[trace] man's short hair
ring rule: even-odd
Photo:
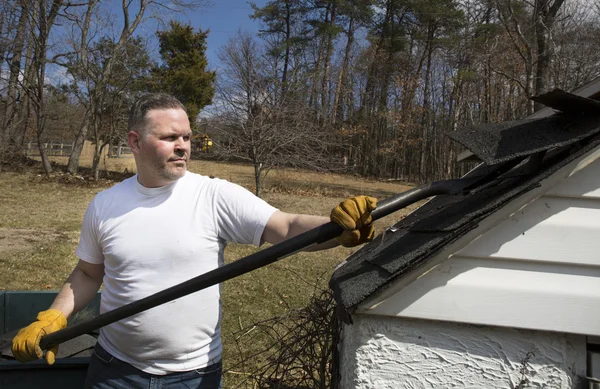
[[[146,117],[148,111],[158,109],[175,109],[179,108],[183,110],[187,113],[187,111],[182,103],[178,99],[171,95],[164,93],[149,93],[142,96],[135,101],[130,111],[128,122],[128,131],[134,131],[142,135],[145,133],[145,128],[147,124]]]

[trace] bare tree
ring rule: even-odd
[[[228,158],[233,158],[251,163],[255,173],[255,194],[260,197],[263,180],[273,166],[282,166],[323,168],[323,158],[326,158],[326,135],[314,121],[314,116],[303,106],[302,102],[292,100],[289,96],[294,94],[291,88],[287,88],[287,94],[282,97],[278,92],[281,88],[276,72],[268,73],[265,69],[274,69],[265,64],[265,59],[253,38],[246,33],[239,32],[225,47],[220,55],[223,66],[221,77],[217,84],[217,99],[220,105],[217,117],[211,121],[217,134],[215,138],[220,152]]]
[[[19,87],[19,78],[22,74],[21,72],[24,55],[26,48],[25,44],[28,37],[28,30],[30,23],[30,2],[27,0],[19,0],[11,10],[13,15],[18,15],[18,20],[10,49],[9,72],[1,123],[3,129],[0,132],[0,142],[4,150],[13,141],[12,136],[14,132],[16,115],[18,111],[19,104],[22,103],[22,91]],[[9,42],[2,42],[2,57],[3,59],[9,46]],[[7,29],[10,29],[10,20],[7,20]]]
[[[105,58],[98,69],[98,63],[90,63],[91,55],[90,48],[98,38],[95,34],[101,29],[111,29],[114,25],[114,19],[108,15],[100,15],[98,7],[100,0],[88,0],[84,11],[74,12],[69,16],[74,23],[74,33],[71,39],[73,55],[69,65],[73,74],[75,72],[82,85],[76,89],[81,102],[86,108],[86,119],[82,125],[75,141],[75,146],[70,156],[67,170],[71,173],[75,173],[78,169],[80,156],[84,141],[91,135],[94,145],[94,155],[92,165],[93,176],[98,179],[100,157],[103,149],[107,144],[108,139],[102,135],[106,132],[102,129],[111,127],[102,125],[103,121],[107,123],[112,123],[102,117],[104,106],[110,102],[108,86],[116,68],[120,71],[126,71],[125,68],[117,66],[116,62],[132,37],[137,28],[148,18],[157,18],[161,20],[172,13],[192,9],[210,4],[208,0],[173,1],[151,0],[123,1],[121,8],[121,31],[115,36],[110,38],[114,43],[112,47],[112,53],[105,53]],[[97,24],[98,21],[103,21],[104,25]]]
[[[558,12],[565,0],[536,0],[534,15],[537,56],[535,83],[535,93],[538,95],[548,91],[549,86],[552,63],[555,57],[553,50],[552,36]],[[537,103],[536,109],[542,108],[541,104]]]
[[[524,82],[518,81],[528,98],[529,97],[546,92],[549,86],[552,63],[555,57],[552,37],[559,11],[565,0],[536,0],[532,3],[524,0],[498,0],[497,5],[499,18],[513,44],[513,48],[523,60],[525,77]],[[518,74],[512,74],[499,70],[495,70],[517,82],[520,78]],[[540,104],[536,105],[530,100],[528,113],[533,113],[534,109],[540,109]]]
[[[277,166],[298,166],[322,169],[342,166],[345,156],[354,173],[417,182],[458,175],[466,169],[453,162],[460,149],[444,138],[445,133],[467,125],[522,118],[535,110],[529,98],[555,86],[569,91],[600,76],[600,53],[595,49],[600,38],[600,1],[572,2],[560,0],[360,0],[274,0],[254,9],[253,17],[262,21],[266,30],[255,39],[241,33],[223,49],[215,112],[207,117],[209,134],[221,156],[247,162],[254,166],[256,191],[259,195],[270,168]],[[91,139],[95,146],[94,171],[97,176],[101,151],[123,131],[126,107],[140,90],[130,87],[129,78],[135,78],[125,58],[140,26],[151,18],[162,22],[180,8],[207,5],[206,1],[133,0],[123,2],[118,22],[101,7],[102,0],[83,0],[77,3],[58,1],[8,0],[0,3],[0,146],[0,154],[9,143],[14,150],[32,133],[40,142],[49,136],[45,128],[61,128],[60,117],[53,116],[51,125],[45,125],[51,107],[44,103],[52,88],[44,83],[46,66],[65,65],[69,71],[71,96],[78,96],[78,107],[67,107],[84,117],[67,170],[76,173],[83,141]],[[101,53],[98,44],[103,38],[109,41]],[[54,17],[51,10],[58,4],[60,11]],[[51,28],[59,21],[64,28]]]
[[[493,70],[498,73],[503,75],[515,82],[520,86],[528,98],[535,94],[534,87],[535,55],[533,46],[530,38],[531,32],[523,30],[530,27],[530,20],[527,16],[525,8],[524,10],[525,2],[517,3],[519,9],[515,8],[515,0],[498,0],[497,5],[499,18],[507,33],[512,43],[514,51],[516,51],[521,59],[524,66],[524,74],[518,71],[514,74],[495,68]],[[533,113],[534,108],[533,101],[528,101],[528,114]]]
[[[251,17],[256,20],[260,20],[265,28],[260,31],[260,35],[267,38],[269,46],[269,53],[281,68],[280,84],[282,96],[287,93],[286,89],[289,83],[293,82],[293,78],[289,75],[294,72],[292,61],[295,53],[303,43],[303,31],[301,23],[301,19],[304,12],[304,5],[302,0],[270,0],[262,7],[258,7],[255,3],[249,2],[254,11]],[[279,63],[280,58],[284,63]]]
[[[149,0],[140,0],[134,9],[131,2],[124,1],[121,8],[122,14],[122,28],[111,46],[112,53],[105,53],[103,61],[92,61],[92,54],[90,50],[92,43],[88,39],[93,15],[99,2],[98,0],[89,0],[85,12],[76,25],[80,28],[81,38],[77,43],[74,58],[69,65],[73,75],[83,83],[85,92],[80,94],[80,99],[87,108],[86,120],[82,126],[77,137],[74,148],[69,160],[68,171],[74,173],[79,163],[79,157],[82,145],[90,129],[94,144],[94,154],[92,164],[92,174],[96,180],[99,176],[99,166],[102,150],[108,143],[102,139],[102,114],[104,107],[109,101],[107,87],[119,55],[134,32],[143,20]]]
[[[600,39],[600,8],[596,9],[582,6],[576,2],[563,4],[563,11],[566,16],[557,20],[552,37],[552,45],[554,57],[551,68],[551,80],[553,84],[564,90],[571,90],[600,76],[600,52],[592,49]]]
[[[3,64],[7,54],[8,54],[10,45],[13,41],[14,35],[14,29],[18,13],[18,8],[15,1],[7,1],[0,4],[0,64]]]
[[[73,34],[70,38],[71,46],[74,53],[70,64],[66,65],[71,74],[81,72],[85,73],[89,66],[88,46],[90,45],[90,40],[89,36],[92,20],[100,0],[88,0],[83,12],[76,8],[71,12],[67,13],[69,19],[73,21]],[[76,174],[79,167],[81,152],[89,130],[90,116],[91,107],[88,100],[85,96],[85,92],[75,85],[74,92],[82,106],[85,107],[85,112],[84,117],[74,143],[68,162],[67,171],[72,174]],[[84,81],[84,91],[90,86],[89,83]],[[85,80],[90,80],[86,76]]]
[[[358,29],[365,26],[371,18],[371,0],[348,0],[341,3],[341,15],[346,25],[344,31],[346,38],[341,64],[336,82],[335,90],[331,115],[331,121],[334,125],[336,121],[348,119],[348,115],[353,111],[349,108],[353,105],[353,92],[349,81],[352,51],[355,45],[355,35]],[[346,112],[344,113],[344,107]]]
[[[35,27],[32,32],[33,42],[33,57],[32,62],[34,78],[31,90],[27,91],[28,96],[34,108],[35,116],[35,121],[36,137],[43,167],[47,175],[52,172],[52,167],[48,158],[46,152],[43,142],[43,136],[45,129],[46,120],[45,97],[45,90],[47,55],[48,42],[51,30],[60,10],[63,6],[63,0],[54,0],[48,1],[44,0],[37,2],[33,2],[33,15],[32,19]]]

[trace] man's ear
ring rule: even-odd
[[[140,150],[141,135],[135,131],[130,131],[127,135],[127,139],[128,145],[134,155],[138,155]]]

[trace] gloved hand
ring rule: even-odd
[[[12,352],[15,358],[21,362],[29,362],[41,358],[45,355],[39,345],[41,337],[65,328],[67,324],[67,320],[63,313],[55,309],[51,309],[37,313],[37,321],[24,328],[19,331],[13,340],[12,347]],[[55,361],[55,357],[58,351],[58,346],[54,346],[46,351],[45,357],[47,364],[52,365]]]
[[[370,212],[376,208],[377,203],[377,199],[369,196],[359,196],[347,199],[342,202],[332,210],[330,217],[332,221],[343,227],[345,231],[337,238],[338,242],[345,247],[352,247],[364,243],[373,239],[374,235],[374,229]]]

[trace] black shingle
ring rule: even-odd
[[[461,130],[448,134],[451,138],[464,146],[488,165],[493,165],[557,147],[563,147],[600,132],[600,128],[596,126],[582,125],[582,121],[599,120],[585,117],[576,118],[566,115],[558,115],[547,118],[482,125]]]
[[[559,89],[557,89],[540,96],[532,97],[533,100],[546,106],[571,115],[592,115],[596,116],[600,115],[600,102],[584,97],[571,94]]]
[[[480,127],[477,131],[484,131],[483,135],[471,136],[464,132],[452,138],[460,139],[473,147],[472,151],[484,160],[491,161],[490,165],[482,164],[469,175],[492,177],[466,195],[438,196],[399,222],[348,258],[345,264],[334,272],[330,284],[341,313],[356,306],[375,293],[379,293],[398,279],[424,264],[443,249],[478,226],[479,222],[511,201],[540,185],[542,181],[564,166],[600,145],[600,117],[581,114],[572,115],[566,114],[544,119]],[[555,106],[560,106],[561,93],[549,97]],[[516,162],[502,164],[498,162],[512,160]],[[347,313],[341,317],[350,319]],[[570,99],[563,107],[574,101]],[[577,112],[568,107],[569,112]]]

